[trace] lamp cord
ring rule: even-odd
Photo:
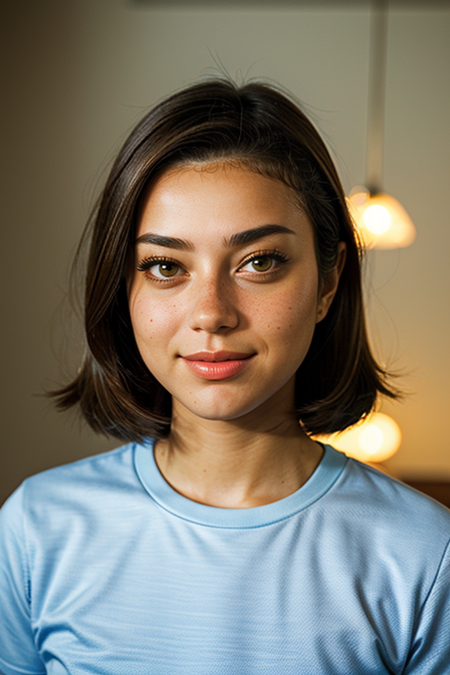
[[[368,123],[367,146],[366,185],[371,194],[380,193],[382,184],[383,158],[384,125],[386,78],[387,50],[388,6],[388,0],[372,0],[370,23],[370,61]]]

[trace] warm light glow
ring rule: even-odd
[[[359,439],[359,446],[365,453],[371,457],[379,451],[383,444],[384,438],[383,432],[374,424],[370,424],[360,432]]]
[[[396,199],[389,195],[381,193],[372,196],[363,188],[354,188],[351,192],[348,201],[351,213],[366,248],[390,249],[409,246],[415,239],[416,231],[413,223],[406,211]]]
[[[386,414],[376,412],[370,414],[366,419],[343,432],[327,435],[315,436],[314,439],[331,445],[349,456],[364,462],[382,462],[395,454],[401,443],[401,432],[397,423]]]
[[[392,224],[392,219],[389,211],[384,206],[380,205],[372,204],[365,209],[362,214],[362,219],[364,226],[374,234],[380,235],[386,232]]]

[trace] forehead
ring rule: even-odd
[[[308,218],[298,203],[297,197],[293,190],[280,181],[262,175],[242,166],[223,162],[179,167],[166,172],[153,184],[146,194],[140,211],[137,236],[157,228],[161,234],[173,234],[175,230],[210,232],[229,234],[233,231],[268,224],[295,224],[299,230],[312,230]]]

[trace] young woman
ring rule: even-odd
[[[340,182],[325,146],[305,115],[281,93],[265,85],[208,81],[176,93],[151,111],[128,137],[112,169],[91,227],[85,298],[86,357],[74,381],[56,394],[61,408],[77,405],[92,428],[128,442],[118,450],[48,471],[24,481],[2,510],[0,593],[0,670],[5,674],[136,675],[372,675],[391,674],[438,675],[450,672],[449,511],[384,475],[312,440],[314,434],[345,429],[371,410],[378,394],[394,396],[367,343],[361,297],[359,254]]]

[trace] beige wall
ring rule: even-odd
[[[41,392],[57,384],[62,373],[61,334],[74,330],[59,307],[64,298],[70,260],[103,172],[129,127],[159,98],[202,75],[215,73],[219,62],[232,76],[265,77],[282,83],[307,105],[337,159],[345,189],[363,181],[367,106],[369,13],[367,9],[228,10],[157,11],[134,6],[124,0],[29,1],[9,4],[3,63],[8,63],[5,131],[6,149],[1,256],[3,310],[2,351],[2,457],[0,501],[28,474],[113,447],[114,442],[96,438],[66,415],[57,414]],[[401,475],[450,478],[450,456],[448,439],[450,362],[449,352],[450,224],[447,204],[449,189],[450,51],[450,10],[420,11],[392,10],[389,28],[385,170],[385,189],[399,197],[417,224],[418,239],[409,250],[372,253],[367,267],[372,333],[381,353],[409,374],[400,380],[412,393],[404,403],[383,407],[399,421],[404,435],[403,446],[390,465]]]

